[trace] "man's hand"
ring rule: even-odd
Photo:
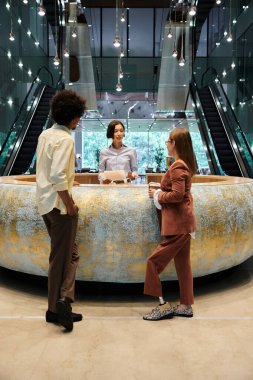
[[[73,203],[71,204],[73,205],[69,205],[67,208],[67,214],[71,216],[76,216],[78,213],[79,209],[77,205]]]
[[[78,208],[74,202],[72,198],[72,197],[67,190],[63,190],[65,191],[58,191],[58,193],[64,204],[67,210],[67,214],[71,216],[76,216],[78,213]]]

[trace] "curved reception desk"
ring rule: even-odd
[[[75,177],[81,186],[73,188],[73,196],[79,207],[79,224],[77,237],[79,246],[80,261],[77,273],[77,280],[122,283],[136,283],[144,281],[146,261],[161,239],[158,226],[157,213],[152,200],[148,198],[148,185],[102,185],[96,184],[98,177],[80,174]],[[228,269],[241,263],[253,255],[253,180],[243,178],[211,176],[195,176],[192,190],[198,225],[196,237],[192,242],[191,258],[194,277],[202,276]],[[49,248],[49,239],[42,219],[36,210],[35,199],[36,185],[34,176],[0,177],[0,266],[25,273],[43,276],[47,276]],[[169,265],[161,277],[162,280],[175,280],[176,276],[173,265]],[[159,176],[150,174],[147,182],[160,180]]]

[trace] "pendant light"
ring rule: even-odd
[[[38,15],[42,17],[45,16],[46,12],[46,10],[43,4],[43,0],[41,0],[39,5],[38,8]]]
[[[60,60],[58,56],[58,29],[57,14],[56,9],[57,3],[56,5],[57,0],[55,0],[55,42],[56,52],[55,56],[53,60],[53,63],[56,67],[60,65]]]
[[[119,35],[118,18],[118,7],[119,9],[118,1],[120,0],[116,0],[116,19],[115,34],[115,38],[113,42],[113,44],[116,48],[120,47],[121,42],[120,39]]]
[[[232,42],[233,38],[231,28],[231,0],[230,1],[229,16],[229,23],[228,32],[226,38],[227,42]]]
[[[169,30],[167,36],[170,40],[172,37],[173,37],[171,25],[171,9],[170,7],[169,22]]]
[[[77,32],[76,23],[76,19],[75,17],[73,27],[71,35],[73,38],[77,38]]]
[[[121,14],[120,19],[121,23],[124,23],[126,21],[124,7],[124,0],[122,0],[121,5]]]
[[[120,81],[121,78],[123,78],[123,73],[121,67],[121,59],[119,55],[118,60],[118,68],[117,73],[118,81],[116,85],[116,90],[117,92],[121,92],[122,90],[122,85]]]
[[[172,55],[175,59],[177,57],[178,53],[176,46],[176,27],[175,25],[174,31],[174,37],[173,50]],[[176,7],[175,9],[175,23],[176,25]]]
[[[179,62],[179,66],[183,67],[185,65],[184,52],[184,35],[183,18],[183,7],[182,9],[182,24],[181,33],[182,31],[181,40],[181,52]]]
[[[13,31],[13,27],[12,12],[12,0],[10,0],[10,16],[11,28],[9,36],[9,40],[12,41],[16,40],[15,39],[15,35]]]

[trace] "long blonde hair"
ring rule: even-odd
[[[186,163],[189,168],[191,172],[192,176],[197,173],[197,166],[196,159],[192,144],[192,140],[189,132],[188,129],[184,128],[176,128],[170,132],[170,140],[174,141],[176,150],[179,157],[181,159]]]

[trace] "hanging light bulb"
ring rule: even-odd
[[[221,4],[221,0],[216,0],[216,4],[219,5]]]
[[[173,51],[172,56],[176,58],[178,54],[176,47],[174,45],[174,47]]]
[[[124,57],[124,51],[122,47],[120,54],[120,57]]]
[[[11,0],[10,1],[10,5],[9,3],[10,11],[10,16],[11,26],[10,30],[9,39],[10,41],[14,41],[15,39],[15,35],[13,31],[13,26],[12,11],[12,4]]]
[[[122,23],[126,21],[124,12],[122,11],[121,15],[120,20]]]
[[[227,42],[232,42],[233,39],[231,31],[230,30],[227,34],[226,38],[227,40]]]
[[[10,41],[14,41],[15,40],[15,36],[13,32],[11,31],[9,35],[9,39]]]
[[[67,48],[65,48],[64,51],[64,57],[68,58],[69,56],[69,52]]]
[[[231,7],[231,0],[229,2],[229,19],[228,28],[228,32],[226,38],[227,38],[227,42],[231,42],[233,39],[232,33],[231,30],[231,10],[232,12]]]
[[[178,55],[178,52],[176,46],[176,32],[177,30],[175,26],[174,31],[174,39],[173,50],[172,55],[175,59]],[[176,15],[177,17],[176,13],[176,9],[175,12],[175,24],[176,22]]]
[[[60,64],[60,60],[57,54],[56,54],[53,60],[53,64],[56,66],[59,66]]]
[[[119,76],[120,79],[122,79],[124,75],[122,69],[120,69]]]
[[[185,65],[184,52],[184,30],[182,26],[181,46],[181,52],[179,62],[179,66],[181,66],[181,67]],[[182,23],[183,21],[183,9],[182,11]]]
[[[120,47],[121,42],[119,36],[116,35],[114,41],[113,40],[113,44],[116,48]]]
[[[230,4],[229,15],[229,26],[227,36],[226,35],[227,42],[232,42],[233,36],[232,37],[231,26],[231,0],[230,0]]]
[[[42,1],[38,7],[38,15],[42,17],[43,15],[44,17],[46,13],[45,6],[44,8]]]
[[[23,0],[24,5],[25,4],[28,4],[28,0]]]
[[[185,65],[185,59],[181,56],[179,60],[179,66],[181,66],[181,67]]]
[[[76,38],[77,36],[77,31],[75,27],[74,27],[72,31],[72,34],[71,34],[73,38]]]
[[[120,47],[121,41],[119,35],[118,16],[118,10],[119,6],[118,1],[120,0],[116,0],[116,10],[115,15],[116,13],[116,19],[115,34],[115,38],[113,42],[113,44],[116,48]]]
[[[167,36],[170,40],[173,36],[172,31],[171,32],[171,28],[169,28],[169,31]]]
[[[73,27],[71,35],[74,39],[75,38],[77,37],[77,32],[76,21],[76,17],[74,20]]]
[[[122,90],[122,86],[120,82],[119,81],[116,85],[116,90],[117,92],[121,92]]]
[[[189,11],[189,15],[191,16],[195,16],[196,14],[196,6],[191,6]]]

